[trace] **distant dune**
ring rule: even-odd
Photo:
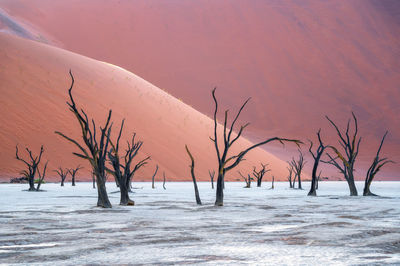
[[[212,144],[209,138],[213,129],[213,123],[211,119],[139,77],[121,68],[60,49],[6,34],[0,32],[0,75],[1,85],[0,112],[1,116],[0,149],[2,151],[0,163],[0,175],[2,179],[17,175],[23,165],[15,159],[15,146],[18,142],[21,152],[26,144],[36,152],[43,143],[45,147],[44,160],[49,160],[50,171],[60,166],[65,167],[73,167],[79,164],[84,165],[86,169],[80,178],[89,177],[88,164],[72,155],[76,148],[55,134],[56,129],[79,140],[80,133],[77,123],[66,104],[70,82],[68,71],[70,67],[75,75],[76,82],[73,91],[77,104],[83,108],[89,116],[94,116],[97,125],[102,125],[105,121],[109,108],[113,109],[114,134],[119,128],[122,118],[127,118],[121,146],[135,131],[144,142],[143,149],[138,157],[151,156],[151,163],[133,179],[138,180],[149,180],[157,163],[160,167],[158,181],[164,170],[168,180],[190,180],[189,166],[190,162],[184,150],[185,143],[189,146],[196,160],[195,172],[200,180],[208,180],[208,169],[215,169],[216,159]],[[253,166],[266,161],[271,163],[274,175],[278,178],[285,178],[285,163],[260,148],[249,154],[238,170],[247,171]],[[241,149],[250,145],[249,141],[242,139],[232,151],[237,153]],[[55,172],[49,171],[49,176],[55,177]]]
[[[400,23],[400,2],[396,0],[356,0],[340,1],[290,0],[174,1],[152,0],[124,1],[89,0],[54,1],[50,0],[29,1],[2,0],[0,6],[13,20],[30,26],[41,34],[51,44],[83,55],[120,66],[142,77],[205,114],[210,115],[212,111],[212,104],[209,93],[213,86],[218,86],[221,98],[228,108],[235,108],[243,99],[252,96],[252,101],[242,119],[252,123],[246,135],[252,141],[273,135],[296,136],[304,140],[314,137],[317,130],[321,127],[323,136],[331,143],[336,144],[335,136],[324,116],[328,115],[344,127],[352,109],[360,119],[360,133],[363,137],[356,174],[358,178],[363,178],[380,140],[386,129],[390,131],[382,153],[400,163]],[[383,170],[380,176],[400,179],[400,164],[393,164]],[[274,146],[272,152],[286,161],[293,153],[281,152],[281,148]],[[327,176],[338,176],[335,169],[323,171]],[[309,158],[305,169],[310,172],[312,164]]]

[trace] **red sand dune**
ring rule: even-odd
[[[251,95],[254,99],[242,118],[253,123],[246,136],[253,140],[261,140],[264,136],[277,135],[297,136],[302,139],[315,138],[315,132],[321,127],[322,133],[331,143],[335,143],[335,135],[324,117],[326,113],[343,127],[352,109],[360,119],[360,132],[363,136],[357,173],[357,177],[363,177],[376,149],[380,139],[387,128],[390,132],[382,153],[400,163],[400,39],[400,3],[396,0],[377,1],[373,0],[326,1],[303,0],[195,1],[172,1],[152,0],[122,1],[88,0],[54,1],[50,0],[30,1],[2,0],[0,5],[11,17],[30,28],[52,44],[96,59],[113,63],[141,76],[202,112],[209,115],[212,111],[209,94],[212,87],[217,85],[227,107],[236,107],[241,100]],[[380,175],[400,178],[400,164],[388,166]],[[281,153],[279,148],[273,153],[287,160],[287,155]],[[312,167],[309,161],[307,171]]]
[[[0,175],[2,179],[17,175],[23,164],[15,160],[15,144],[18,143],[21,151],[27,145],[37,152],[41,144],[45,145],[44,161],[49,160],[50,171],[59,166],[72,168],[80,163],[86,167],[85,178],[89,177],[87,163],[70,154],[77,149],[53,133],[57,130],[75,138],[79,138],[78,124],[66,104],[70,82],[68,71],[70,67],[75,74],[76,84],[73,90],[77,104],[84,108],[89,116],[93,115],[98,125],[104,124],[109,108],[113,109],[114,133],[118,130],[122,118],[126,118],[123,143],[135,131],[144,142],[140,157],[151,155],[152,163],[136,176],[135,180],[149,179],[157,163],[162,171],[166,172],[167,180],[189,180],[189,160],[183,147],[187,143],[196,159],[196,172],[200,180],[208,180],[208,169],[215,167],[215,157],[212,144],[208,137],[212,134],[213,123],[211,119],[139,77],[121,68],[60,49],[36,42],[19,38],[8,34],[0,33],[0,92],[2,96],[0,100],[1,127],[0,136],[0,148],[2,152],[0,163]],[[237,169],[245,172],[260,161],[269,161],[273,166],[273,174],[282,179],[285,175],[285,163],[260,148],[249,153],[245,161]],[[251,144],[243,138],[232,151],[236,152]],[[49,176],[55,176],[55,172],[49,172]]]

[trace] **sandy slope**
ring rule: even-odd
[[[2,0],[0,6],[14,18],[41,31],[53,44],[84,55],[121,66],[141,76],[205,113],[210,114],[209,90],[217,84],[229,107],[236,106],[238,101],[249,96],[253,97],[252,104],[244,117],[253,123],[248,135],[251,139],[259,139],[268,134],[294,134],[304,139],[311,137],[320,126],[331,140],[333,135],[324,117],[325,113],[344,123],[353,109],[359,117],[364,139],[360,156],[364,162],[369,162],[380,138],[387,128],[390,132],[384,152],[395,160],[400,162],[400,122],[399,118],[400,82],[400,3],[395,0],[378,1],[368,0],[330,1],[294,0],[244,1],[164,1],[160,0],[124,1],[88,0],[54,1],[50,0],[30,1]],[[400,165],[388,166],[385,176],[399,176]],[[365,163],[360,163],[362,170],[357,172],[358,177],[364,175]]]
[[[0,75],[1,85],[0,112],[1,116],[0,147],[1,152],[0,169],[0,176],[16,175],[21,164],[14,159],[15,144],[19,143],[21,148],[28,145],[38,151],[41,143],[45,144],[46,152],[44,158],[50,160],[51,170],[58,166],[71,167],[83,162],[72,157],[73,146],[54,134],[55,129],[77,138],[79,133],[76,122],[65,104],[67,97],[67,90],[70,84],[68,73],[70,67],[75,74],[76,84],[74,91],[76,102],[84,108],[91,117],[93,113],[98,125],[103,124],[109,107],[113,109],[113,119],[117,129],[122,118],[126,117],[126,126],[123,137],[128,139],[135,130],[144,143],[142,157],[149,154],[152,158],[151,165],[139,174],[137,180],[149,178],[157,162],[160,166],[160,170],[166,172],[168,180],[189,178],[189,161],[184,149],[184,143],[188,144],[196,159],[196,171],[199,178],[208,179],[208,170],[214,166],[214,150],[208,137],[212,132],[212,120],[175,98],[134,74],[115,66],[43,44],[0,33]],[[269,161],[273,166],[274,176],[281,178],[286,177],[284,163],[261,149],[249,154],[241,169],[245,172],[253,165],[263,161]],[[238,142],[237,149],[250,145],[248,141],[242,140]],[[54,177],[53,172],[48,173]]]

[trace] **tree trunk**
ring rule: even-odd
[[[224,195],[223,192],[224,176],[221,172],[220,170],[217,178],[217,182],[216,197],[215,206],[223,206],[223,199]]]
[[[152,189],[156,188],[155,187],[155,178],[153,175],[152,182]]]
[[[317,178],[317,170],[319,162],[321,156],[319,155],[317,155],[317,156],[314,163],[312,173],[312,178],[310,192],[309,190],[308,196],[316,196],[317,182],[318,182]],[[311,151],[311,148],[310,149]],[[321,154],[322,156],[322,153]]]
[[[358,196],[357,188],[356,188],[354,180],[353,173],[351,172],[349,172],[347,180],[350,192],[350,196]]]
[[[192,177],[194,186],[195,194],[196,202],[198,205],[202,205],[201,199],[200,198],[198,189],[196,179],[194,175],[194,172],[193,174],[192,172]],[[193,172],[193,168],[192,171]]]
[[[262,178],[257,178],[257,187],[261,187],[262,182]]]
[[[298,178],[298,189],[302,189],[301,179],[301,175],[299,173]]]
[[[72,182],[72,186],[75,186],[75,177],[72,177],[72,181],[70,182]]]
[[[97,206],[99,207],[108,208],[112,208],[112,206],[109,200],[108,195],[106,189],[105,182],[101,180],[106,178],[101,178],[97,177],[96,179],[97,183],[98,195],[98,201]]]
[[[96,180],[94,174],[92,177],[93,189],[97,188],[96,187]]]
[[[214,188],[214,181],[212,177],[211,179],[211,184],[213,190]]]
[[[135,202],[129,198],[129,192],[126,184],[127,183],[122,180],[122,182],[120,184],[120,205],[127,206],[134,206],[135,204]]]
[[[64,180],[62,178],[61,182],[61,186],[64,186]]]
[[[28,182],[29,180],[29,191],[35,191],[36,190],[34,184],[34,177],[29,177]]]

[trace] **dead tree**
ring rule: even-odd
[[[158,168],[158,163],[156,166],[156,169],[152,177],[152,189],[156,188],[155,187],[155,177],[157,173],[159,166]]]
[[[292,165],[295,175],[294,181],[297,178],[298,185],[298,189],[302,189],[301,179],[301,175],[303,168],[306,163],[304,160],[304,157],[300,149],[299,150],[299,157],[300,158],[296,159],[293,157],[290,163]],[[293,183],[293,189],[294,187],[294,182]]]
[[[195,162],[194,164],[194,159],[187,146],[186,144],[185,146],[186,150],[191,160],[191,165],[189,166],[191,170],[191,174],[194,186],[196,202],[198,205],[202,205],[201,199],[200,198],[198,189],[195,175],[194,170]]]
[[[96,181],[95,174],[92,170],[92,179],[93,189],[96,189]]]
[[[271,169],[267,169],[268,164],[262,164],[261,162],[261,169],[259,170],[258,171],[254,165],[253,170],[253,176],[256,178],[257,182],[257,187],[261,187],[263,177],[267,172],[271,171]]]
[[[163,189],[166,190],[166,185],[165,187],[166,181],[165,173],[163,170]]]
[[[105,165],[109,142],[109,137],[111,132],[112,124],[110,121],[112,113],[110,109],[104,128],[100,127],[100,139],[97,138],[95,121],[92,119],[90,123],[87,115],[82,108],[79,112],[72,95],[72,90],[74,83],[74,78],[71,71],[69,72],[72,82],[68,91],[70,100],[67,104],[70,110],[76,118],[79,124],[81,131],[84,145],[79,144],[77,141],[57,131],[55,133],[59,135],[68,141],[76,145],[79,149],[81,153],[74,152],[73,154],[88,161],[91,165],[96,178],[98,194],[98,199],[97,206],[105,208],[111,208],[112,206],[109,200],[106,188],[106,169]]]
[[[209,169],[210,180],[212,189],[214,189],[214,182],[215,170],[212,171],[212,173]]]
[[[224,178],[226,173],[234,168],[243,160],[245,155],[250,151],[258,147],[263,145],[274,141],[278,141],[283,144],[285,142],[293,142],[299,145],[302,141],[276,137],[272,138],[266,140],[253,145],[235,155],[229,156],[228,154],[229,150],[234,143],[239,139],[242,134],[243,130],[250,124],[248,123],[241,126],[236,136],[232,138],[232,133],[233,133],[235,124],[245,106],[249,102],[250,98],[245,101],[240,108],[228,129],[228,110],[225,111],[223,134],[223,147],[221,151],[220,150],[218,142],[217,129],[218,124],[217,120],[218,104],[215,94],[216,88],[212,89],[212,96],[215,104],[214,117],[213,115],[214,125],[214,138],[209,137],[214,144],[217,156],[218,162],[218,173],[217,182],[216,197],[215,206],[223,206],[223,190]]]
[[[124,123],[124,119],[121,124],[120,130],[115,145],[110,141],[111,148],[108,153],[108,157],[112,165],[112,169],[106,168],[107,172],[113,175],[115,179],[119,185],[120,191],[120,205],[126,206],[130,205],[131,206],[135,205],[134,201],[130,199],[129,195],[131,179],[134,174],[140,167],[144,165],[149,157],[145,160],[140,162],[131,170],[131,165],[133,160],[138,153],[143,143],[142,141],[135,141],[136,133],[133,134],[131,142],[127,142],[128,146],[125,153],[123,162],[121,162],[119,152],[119,144],[123,129]]]
[[[39,191],[40,189],[40,187],[45,177],[47,167],[48,163],[48,160],[45,164],[42,175],[40,172],[40,169],[37,169],[38,175],[38,180],[37,184],[36,191]]]
[[[316,185],[316,190],[318,190],[319,184],[319,183],[321,179],[322,170],[321,169],[317,177],[316,182],[317,180]]]
[[[61,167],[60,167],[56,170],[53,171],[56,172],[59,176],[61,179],[61,186],[64,186],[64,182],[66,179],[69,172],[69,170],[68,169],[64,169]]]
[[[370,191],[370,186],[373,180],[376,175],[385,164],[390,163],[394,163],[393,161],[389,160],[387,159],[389,158],[380,158],[379,155],[385,139],[388,133],[388,131],[386,131],[386,132],[382,138],[380,145],[378,149],[375,157],[372,163],[367,172],[365,183],[364,187],[363,196],[378,196]]]
[[[354,174],[354,169],[355,161],[357,157],[359,150],[359,146],[362,138],[357,136],[358,132],[358,125],[356,117],[352,111],[352,115],[354,122],[354,133],[350,137],[350,118],[348,121],[346,129],[344,133],[342,133],[334,122],[327,116],[326,117],[330,123],[335,129],[338,135],[339,139],[339,145],[344,149],[344,154],[339,151],[336,147],[330,146],[336,155],[336,158],[328,154],[330,160],[324,162],[329,164],[334,165],[343,175],[348,184],[350,192],[350,196],[357,196],[358,194],[357,189],[355,185]],[[338,163],[338,158],[341,163],[343,164]]]
[[[273,190],[274,188],[274,176],[272,176],[272,179],[271,188],[269,189]]]
[[[287,168],[289,172],[288,179],[290,187],[290,188],[294,188],[294,184],[292,183],[292,179],[294,171],[293,166],[289,163],[291,162],[288,162],[289,166]]]
[[[329,146],[325,146],[323,143],[320,135],[321,129],[317,132],[318,142],[319,140],[319,145],[315,152],[315,154],[312,150],[313,146],[313,142],[309,139],[310,144],[309,151],[312,156],[314,160],[313,168],[312,173],[312,178],[310,192],[309,190],[308,196],[316,196],[316,192],[317,188],[318,180],[317,172],[319,163],[323,154],[324,154],[325,149]]]
[[[39,155],[38,156],[34,156],[29,148],[25,148],[29,156],[29,157],[28,161],[20,157],[18,153],[19,152],[18,147],[18,145],[16,145],[16,159],[22,162],[26,165],[28,169],[26,170],[22,170],[20,173],[25,176],[28,180],[29,186],[29,191],[38,191],[38,190],[35,186],[35,178],[37,171],[38,173],[39,167],[38,169],[44,150],[43,145],[41,146]],[[47,162],[46,165],[47,167]]]
[[[245,177],[239,170],[238,172],[242,178],[243,178],[246,184],[244,188],[250,188],[251,186],[251,182],[253,179],[249,173],[248,176],[249,177]]]
[[[82,168],[79,164],[76,168],[72,168],[68,169],[68,171],[71,176],[72,187],[73,186],[75,186],[76,174],[79,170],[83,168],[83,166]]]

